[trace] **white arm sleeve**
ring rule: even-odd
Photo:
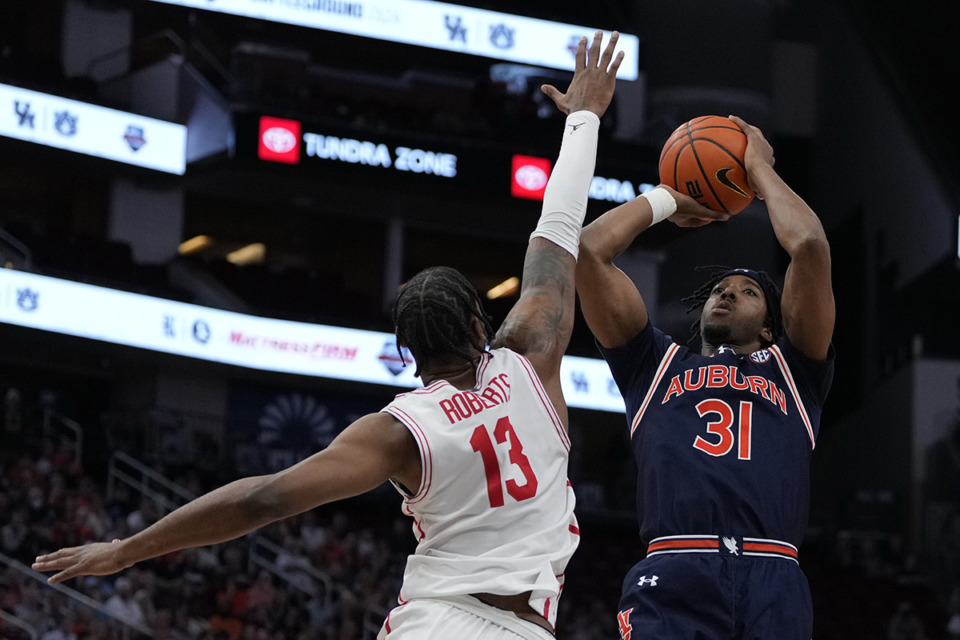
[[[563,248],[577,258],[580,234],[585,215],[589,191],[595,168],[600,119],[594,112],[584,110],[571,113],[567,117],[559,155],[545,191],[542,211],[538,224],[531,237],[543,237]]]

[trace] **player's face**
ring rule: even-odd
[[[762,289],[758,283],[749,277],[741,275],[730,275],[716,284],[703,308],[701,318],[701,329],[704,340],[712,344],[747,344],[761,337],[767,312],[766,303]]]

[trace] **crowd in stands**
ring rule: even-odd
[[[321,508],[265,528],[259,533],[281,548],[270,569],[250,563],[250,537],[208,548],[188,550],[148,561],[113,576],[79,578],[67,582],[67,588],[99,607],[87,606],[24,569],[36,555],[64,546],[130,536],[162,515],[152,501],[127,490],[111,496],[54,441],[46,437],[39,447],[25,447],[4,437],[0,458],[0,513],[10,514],[0,529],[0,552],[20,565],[5,565],[0,582],[0,609],[33,628],[40,640],[80,639],[119,640],[142,637],[140,629],[150,630],[155,638],[215,640],[280,640],[284,639],[339,640],[373,638],[387,611],[396,603],[405,559],[415,545],[408,519],[367,505]],[[574,640],[593,640],[615,634],[613,603],[595,596],[583,606],[571,600],[559,625],[564,637]],[[29,638],[23,630],[0,619],[0,638]],[[615,598],[618,576],[606,581],[606,592]],[[594,589],[585,584],[573,591],[588,595]],[[318,569],[329,577],[329,582],[314,579]]]
[[[127,640],[152,636],[160,640],[371,640],[399,592],[404,561],[415,545],[409,520],[399,514],[398,499],[339,503],[322,507],[228,543],[171,554],[138,565],[113,576],[74,579],[58,590],[45,585],[44,577],[27,569],[35,555],[61,547],[130,536],[163,515],[156,502],[121,484],[108,495],[102,474],[78,464],[72,448],[29,421],[23,423],[4,421],[0,441],[0,543],[0,640]],[[803,563],[813,588],[820,640],[883,638],[890,640],[957,640],[960,636],[960,575],[952,576],[945,593],[905,550],[900,537],[855,530],[837,532],[826,546],[801,549]],[[584,521],[582,543],[570,566],[557,628],[560,640],[597,640],[617,637],[616,606],[622,576],[640,552],[634,532],[601,528]],[[198,470],[170,471],[171,479],[198,494],[223,480],[198,474]],[[253,562],[253,536],[261,536],[278,552],[266,562]]]

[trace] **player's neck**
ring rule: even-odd
[[[758,341],[753,341],[746,344],[728,343],[716,344],[716,345],[704,342],[701,348],[701,355],[712,357],[716,355],[718,350],[722,347],[732,349],[738,355],[748,355],[762,348],[762,344]]]
[[[474,361],[443,362],[424,368],[421,374],[421,379],[425,387],[439,380],[443,380],[460,390],[473,389],[476,385],[476,369],[479,359]]]

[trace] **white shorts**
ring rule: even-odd
[[[435,599],[416,599],[395,608],[389,613],[378,635],[376,640],[447,640],[453,638],[464,640],[556,640],[554,636],[545,629],[514,614],[486,604],[470,596],[449,596]]]

